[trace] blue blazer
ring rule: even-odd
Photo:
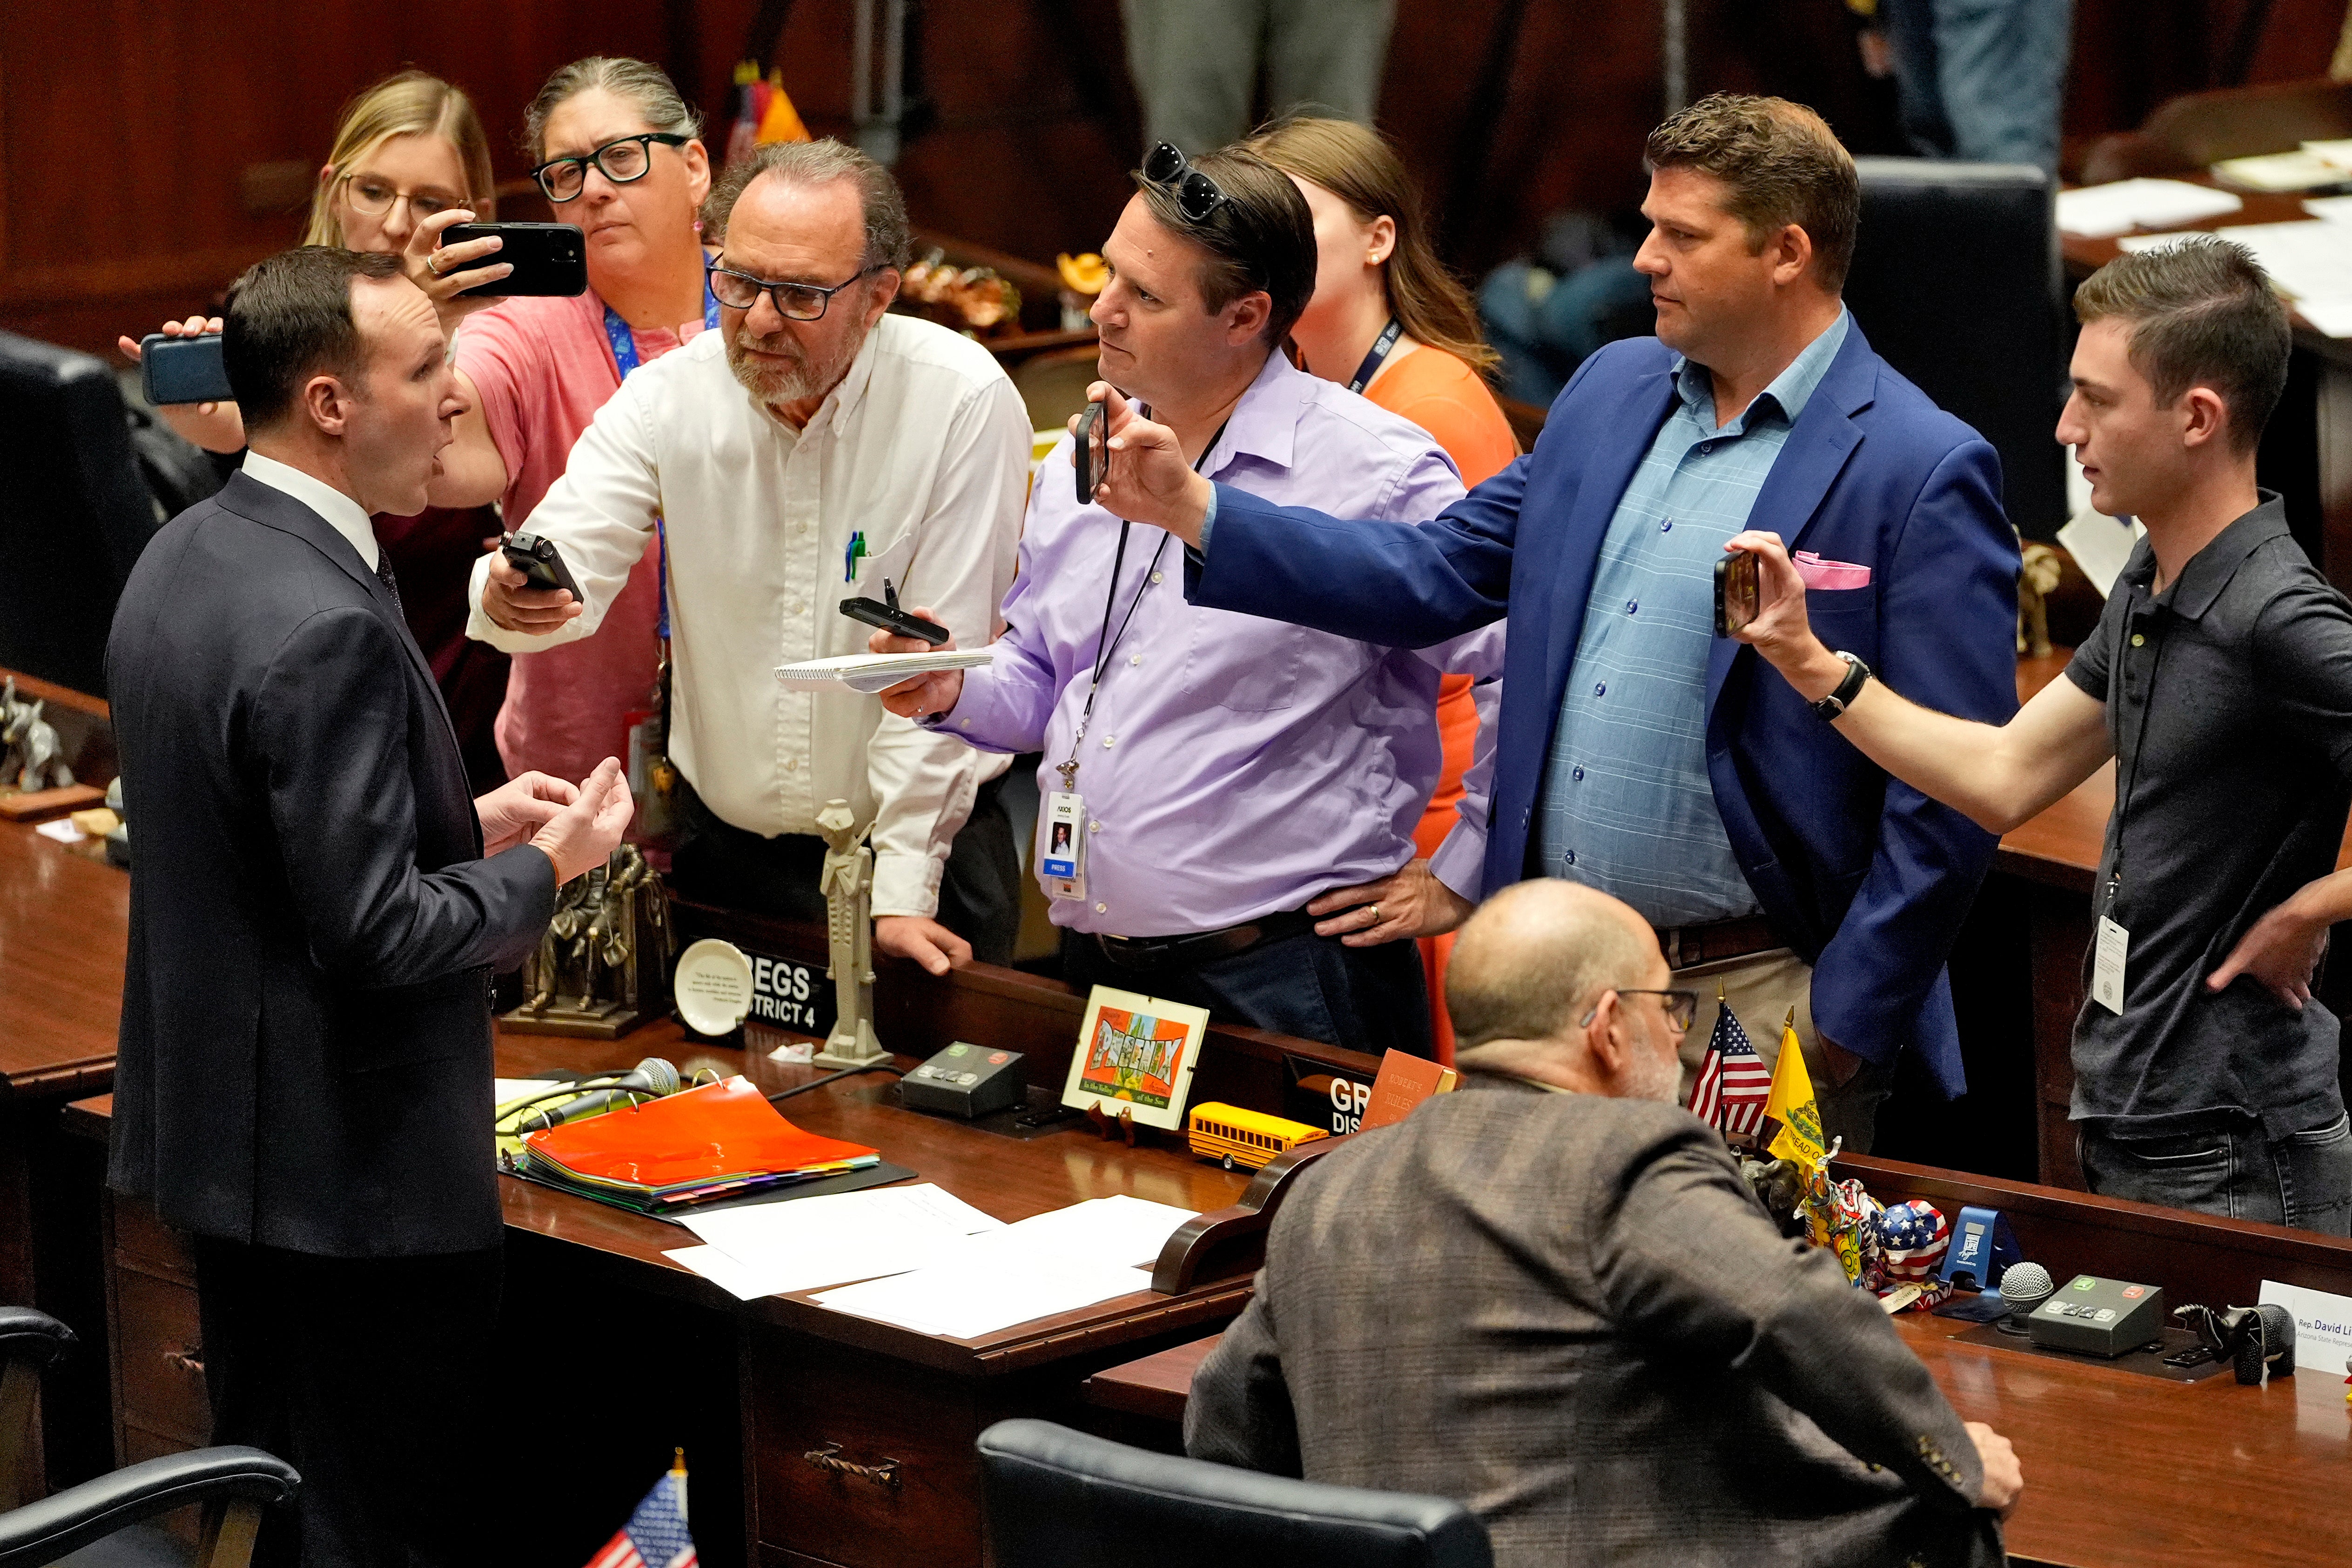
[[[1349,521],[1270,504],[1221,484],[1209,553],[1187,573],[1196,603],[1279,618],[1386,646],[1425,646],[1510,616],[1484,883],[1489,891],[1530,875],[1531,824],[1600,551],[1621,496],[1672,406],[1675,353],[1653,338],[1618,342],[1588,358],[1555,403],[1536,447],[1428,524]],[[1713,793],[1736,856],[1775,933],[1816,969],[1811,1003],[1817,1029],[1860,1057],[1885,1064],[1906,1045],[1917,1049],[1947,1096],[1966,1089],[1944,961],[1996,847],[1993,836],[1885,774],[1820,719],[1750,647],[1718,638],[1707,669],[1707,758]],[[1990,445],[1880,360],[1855,325],[1792,430],[1752,510],[1750,526],[1779,531],[1791,547],[1872,569],[1869,586],[1808,593],[1811,623],[1825,643],[1862,657],[1895,691],[1943,712],[1998,724],[2014,712],[2017,542],[2000,507],[1999,462]]]

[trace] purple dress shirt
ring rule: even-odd
[[[1081,931],[1133,936],[1193,934],[1298,908],[1324,890],[1386,877],[1413,857],[1413,830],[1438,778],[1443,756],[1433,710],[1442,671],[1479,676],[1490,715],[1504,660],[1501,622],[1427,650],[1393,649],[1185,602],[1181,545],[1152,527],[1130,531],[1109,623],[1116,639],[1078,753],[1075,789],[1086,804],[1085,899],[1051,900],[1052,920]],[[1067,437],[1037,474],[992,668],[968,671],[957,707],[926,721],[988,751],[1045,752],[1040,790],[1059,792],[1099,646],[1121,521],[1097,506],[1076,503]],[[1201,470],[1281,505],[1309,505],[1338,516],[1392,520],[1433,518],[1465,492],[1452,462],[1423,429],[1333,383],[1299,372],[1276,353],[1244,395]],[[1484,850],[1486,795],[1474,789],[1438,862],[1474,886]]]

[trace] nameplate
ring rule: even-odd
[[[751,964],[752,990],[749,1018],[777,1027],[823,1037],[829,1034],[837,1017],[837,998],[834,981],[827,977],[824,965],[765,955],[746,946],[745,952]]]
[[[2295,1356],[2298,1369],[2331,1378],[2340,1371],[2352,1372],[2352,1298],[2339,1294],[2265,1280],[2261,1283],[2258,1303],[2284,1308],[2295,1321]]]
[[[1296,1056],[1286,1056],[1289,1078],[1283,1113],[1287,1119],[1327,1131],[1334,1138],[1356,1131],[1371,1100],[1375,1079]]]

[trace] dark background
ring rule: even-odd
[[[520,0],[320,5],[313,0],[16,0],[0,34],[0,327],[95,351],[205,303],[247,263],[299,239],[310,182],[325,155],[339,107],[357,89],[407,63],[449,77],[472,92],[489,129],[501,181],[524,173],[519,134],[522,107],[552,67],[589,52],[632,54],[662,62],[710,118],[726,113],[732,67],[763,18],[785,17],[773,58],[813,131],[850,132],[850,0]],[[1640,138],[1662,116],[1658,6],[1651,0],[1401,0],[1379,116],[1427,189],[1450,260],[1473,276],[1530,246],[1546,214],[1564,206],[1627,210],[1640,200]],[[1116,0],[918,0],[911,80],[923,111],[898,167],[919,226],[1039,260],[1097,246],[1116,217],[1139,138]],[[1895,152],[1891,89],[1862,73],[1842,0],[1688,0],[1692,89],[1776,91],[1819,107],[1856,153]],[[2250,0],[2078,0],[2066,121],[2070,149],[2138,121],[2164,98],[2218,81]],[[2345,0],[2274,0],[2247,79],[2280,81],[2324,74]]]

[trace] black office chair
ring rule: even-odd
[[[1280,1564],[1286,1568],[1492,1568],[1486,1527],[1465,1506],[1454,1500],[1318,1484],[1140,1450],[1037,1419],[1013,1419],[992,1425],[978,1439],[994,1560],[1030,1568],[1199,1568],[1199,1564]]]
[[[205,1509],[202,1536],[194,1561],[199,1568],[246,1568],[264,1508],[291,1500],[300,1482],[293,1468],[259,1448],[216,1447],[149,1459],[35,1501],[0,1496],[0,1568],[28,1568],[47,1564],[174,1510],[201,1503]],[[34,1391],[40,1371],[69,1352],[76,1337],[64,1324],[29,1307],[0,1307],[0,1492],[14,1493],[18,1458],[33,1415]]]
[[[2032,166],[1872,157],[1855,160],[1863,185],[1860,231],[1844,296],[1855,320],[1880,355],[1942,407],[1975,427],[1994,448],[2001,463],[2009,519],[2027,539],[2051,540],[2067,517],[2063,454],[2053,431],[2066,395],[2065,290],[2053,216],[2054,189],[2049,177]]]
[[[97,358],[0,331],[0,664],[95,695],[104,694],[103,653],[114,607],[130,570],[161,522],[133,454],[121,395],[110,369]]]

